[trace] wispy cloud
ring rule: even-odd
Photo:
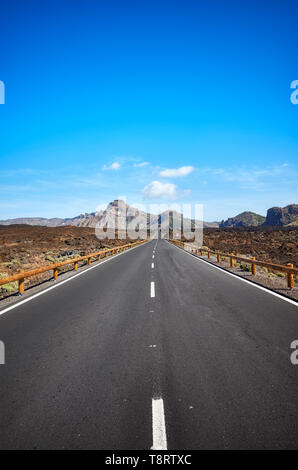
[[[177,196],[177,188],[175,184],[171,183],[165,183],[155,180],[143,188],[142,192],[145,197],[145,198],[152,199],[175,199]]]
[[[160,176],[164,178],[181,177],[182,177],[186,176],[194,171],[194,167],[192,166],[183,166],[177,169],[166,169],[160,172],[159,175]]]
[[[263,191],[273,187],[276,183],[277,178],[280,187],[283,178],[287,178],[288,184],[291,184],[298,176],[297,169],[291,167],[286,163],[264,167],[249,167],[245,166],[225,168],[198,168],[198,174],[204,175],[204,178],[208,178],[208,176],[224,182],[229,182],[234,183],[242,189],[252,189],[256,191]],[[205,180],[202,184],[206,184]]]
[[[136,163],[133,164],[133,167],[140,168],[148,165],[150,163],[145,161],[144,162]]]
[[[106,165],[103,166],[103,170],[119,170],[121,168],[121,164],[119,162],[115,162],[108,166]]]
[[[14,169],[16,168],[9,170],[1,170],[0,173],[0,177],[7,178],[19,176],[21,177],[30,176],[36,176],[48,173],[45,170],[28,168],[22,168]]]

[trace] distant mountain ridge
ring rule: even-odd
[[[174,211],[166,211],[159,215],[150,214],[127,205],[123,200],[115,200],[108,204],[106,209],[96,212],[81,214],[72,218],[49,218],[35,217],[0,220],[0,225],[24,224],[31,225],[38,225],[50,227],[64,226],[68,225],[82,227],[95,227],[98,223],[102,226],[111,222],[116,214],[124,223],[124,217],[127,223],[131,222],[137,217],[141,229],[145,229],[148,225],[149,219],[154,226],[169,220],[169,227],[173,228],[173,220],[182,216]],[[203,222],[203,228],[245,227],[272,226],[283,226],[285,227],[298,226],[298,204],[292,204],[283,208],[279,207],[273,207],[267,210],[267,217],[248,211],[244,212],[221,222]],[[186,224],[194,224],[188,219],[184,219]]]

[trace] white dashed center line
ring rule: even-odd
[[[150,297],[153,298],[155,297],[155,285],[154,281],[151,281],[150,288]]]
[[[164,408],[163,399],[159,398],[152,400],[152,424],[153,444],[151,448],[153,450],[167,450],[167,443],[166,432],[165,421]]]
[[[152,259],[154,259],[154,255],[152,255]]]
[[[152,263],[151,266],[152,269],[154,269],[154,263]]]

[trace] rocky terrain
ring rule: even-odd
[[[205,229],[203,235],[204,245],[208,246],[211,250],[217,249],[224,252],[254,256],[258,259],[278,264],[283,264],[292,263],[298,268],[298,229],[294,227],[290,228],[274,227],[258,227],[256,228],[229,228]]]

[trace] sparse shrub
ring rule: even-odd
[[[285,278],[285,274],[283,272],[279,272],[278,274],[277,272],[277,276],[281,278]]]
[[[0,286],[0,292],[5,293],[11,293],[17,290],[18,286],[18,282],[16,281]],[[4,279],[8,275],[1,273],[0,274],[0,279]]]
[[[54,262],[56,261],[54,257],[48,254],[45,256],[45,260],[48,261],[55,263]]]
[[[266,267],[262,267],[263,272],[268,273],[268,268]]]
[[[21,263],[19,259],[13,259],[12,262],[13,265],[20,265]]]
[[[240,264],[240,267],[241,271],[248,272],[249,271],[249,267],[245,264]]]
[[[269,278],[273,278],[277,276],[273,273],[269,273],[268,276]]]

